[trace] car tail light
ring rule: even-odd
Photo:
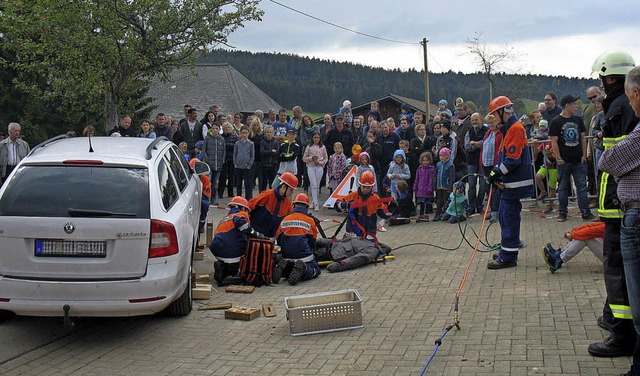
[[[133,299],[129,299],[129,302],[132,303],[141,303],[157,301],[162,300],[166,298],[165,296],[157,296],[159,297],[141,298]]]
[[[103,161],[97,160],[66,160],[62,162],[65,165],[103,165]]]
[[[12,299],[9,298],[0,298],[0,302],[8,302]]]
[[[151,233],[149,254],[149,258],[163,257],[178,254],[178,247],[176,231],[174,226],[170,223],[158,220],[151,220]]]

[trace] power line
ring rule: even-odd
[[[286,5],[274,0],[268,0],[273,3],[300,14],[318,21],[332,26],[343,30],[364,36],[371,38],[393,43],[401,44],[405,44],[412,45],[419,44],[419,42],[410,42],[394,40],[376,36],[351,29],[345,27],[322,19],[306,13]]]

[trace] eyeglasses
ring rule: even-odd
[[[593,100],[597,98],[597,95],[592,95],[594,96],[589,96],[588,98],[589,100]]]

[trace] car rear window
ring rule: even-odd
[[[146,168],[79,166],[22,166],[10,181],[6,182],[6,189],[0,199],[0,215],[7,216],[50,217],[103,217],[150,218],[150,213],[148,172]]]

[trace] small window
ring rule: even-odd
[[[158,178],[159,186],[161,194],[161,200],[166,211],[177,201],[178,197],[178,190],[172,177],[166,161],[163,159],[161,159],[158,168]]]
[[[184,164],[189,168],[185,158],[175,152],[173,148],[165,154],[165,158],[167,158],[169,167],[175,177],[180,191],[184,191],[184,190],[188,184],[188,178],[185,171]]]

